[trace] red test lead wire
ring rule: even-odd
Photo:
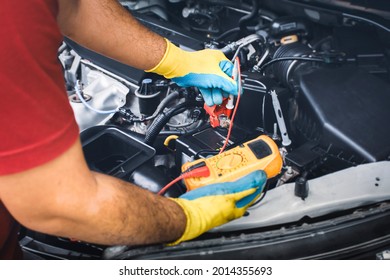
[[[234,109],[232,115],[230,123],[228,130],[227,136],[224,144],[219,153],[220,154],[225,150],[229,141],[231,134],[234,120],[237,110],[240,101],[241,89],[241,79],[240,62],[238,57],[236,57],[235,62],[235,64],[237,68],[237,77],[232,77],[237,80],[238,86],[238,90],[236,104]]]
[[[193,169],[190,171],[185,171],[179,176],[162,188],[158,193],[158,195],[162,195],[173,185],[181,180],[185,178],[194,177],[206,177],[210,176],[210,172],[209,168],[205,165],[197,168]]]

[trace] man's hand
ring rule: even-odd
[[[198,87],[202,94],[206,105],[211,106],[215,104],[221,104],[224,97],[228,97],[229,94],[237,95],[237,83],[230,77],[232,76],[233,64],[227,59],[223,53],[217,50],[206,49],[200,51],[190,52],[182,50],[166,40],[167,46],[165,54],[159,64],[153,68],[146,71],[156,73],[162,75],[166,78],[171,79],[180,86],[186,87],[191,86]]]
[[[265,172],[261,171],[255,171],[234,182],[223,183],[210,185],[191,191],[183,195],[179,198],[173,199],[182,207],[187,219],[186,227],[182,237],[170,245],[174,245],[186,240],[190,240],[215,227],[223,224],[240,217],[244,214],[246,210],[262,192],[267,178]]]
[[[180,49],[159,35],[149,30],[139,22],[115,0],[59,0],[59,12],[57,20],[62,33],[66,36],[89,49],[134,67],[157,73],[171,79],[180,86],[194,86],[199,88],[207,105],[221,104],[224,97],[228,97],[229,94],[237,95],[237,83],[231,78],[233,65],[222,52],[215,50],[204,50],[193,52],[188,52]]]

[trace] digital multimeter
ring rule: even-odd
[[[186,163],[182,165],[182,172],[184,172],[193,166],[198,165],[204,162],[210,171],[210,175],[207,177],[190,177],[184,179],[188,191],[207,185],[217,183],[234,181],[241,177],[250,173],[256,170],[262,170],[266,173],[267,178],[271,178],[279,174],[283,165],[283,161],[277,145],[272,139],[265,135],[261,135],[256,139],[249,141],[215,156]]]

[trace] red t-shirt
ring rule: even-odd
[[[31,0],[25,1],[1,0],[0,19],[0,142],[0,176],[20,172],[50,161],[68,149],[75,141],[78,135],[78,128],[66,94],[61,67],[57,59],[57,52],[62,40],[62,36],[56,24],[56,18],[58,7],[57,0]],[[15,233],[10,233],[16,229],[13,220],[0,200],[0,258],[12,258],[11,240],[15,240]],[[0,186],[0,188],[12,188],[12,186]]]

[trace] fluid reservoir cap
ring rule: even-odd
[[[224,170],[231,169],[232,169],[238,166],[243,160],[242,156],[237,154],[229,154],[218,160],[217,164],[217,168]]]
[[[143,79],[141,85],[140,90],[139,88],[138,94],[146,96],[153,95],[152,86],[152,79],[146,78],[148,79]]]

